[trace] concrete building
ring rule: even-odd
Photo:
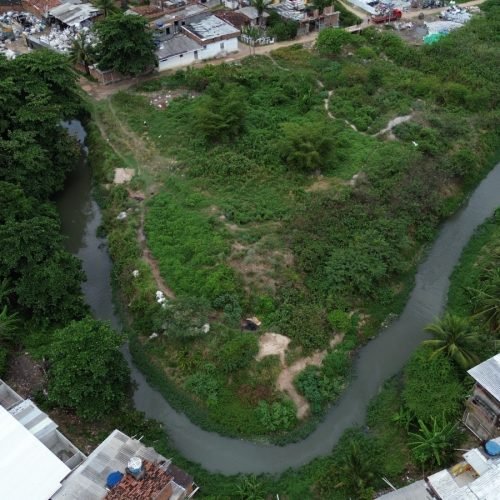
[[[199,60],[204,60],[222,57],[230,53],[238,51],[238,37],[240,32],[236,27],[213,15],[209,15],[198,21],[183,25],[181,33],[160,43],[157,53],[159,71],[187,66]]]
[[[25,400],[0,379],[0,500],[126,500],[181,500],[192,497],[198,490],[193,478],[177,467],[169,460],[136,439],[131,438],[118,430],[114,431],[87,457],[81,452],[57,429],[57,425],[30,400]]]
[[[297,35],[302,36],[313,31],[320,31],[325,28],[330,27],[339,27],[339,12],[335,11],[333,6],[325,7],[322,13],[317,9],[311,10],[303,0],[285,0],[280,3],[269,5],[268,9],[273,9],[284,19],[298,22],[299,24]]]
[[[83,464],[64,481],[59,491],[53,496],[51,500],[99,500],[103,499],[112,500],[124,499],[143,500],[181,500],[192,497],[198,490],[193,478],[180,469],[174,466],[171,461],[158,453],[152,448],[147,447],[138,440],[130,437],[116,429],[89,455]]]

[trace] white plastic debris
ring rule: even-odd
[[[210,325],[209,323],[205,323],[201,328],[202,333],[207,334],[210,330]]]
[[[120,212],[116,218],[118,220],[123,220],[127,218],[127,213],[123,211],[121,212]]]
[[[154,332],[149,336],[150,341],[151,340],[154,339],[158,337],[159,337],[158,333]]]
[[[134,278],[138,278],[140,274],[139,270],[134,270],[132,271],[132,275]]]

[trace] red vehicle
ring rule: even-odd
[[[377,24],[384,23],[397,20],[401,18],[402,14],[401,10],[397,9],[392,9],[392,10],[383,14],[379,14],[371,16],[371,22]]]

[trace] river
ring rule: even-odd
[[[265,445],[227,437],[203,430],[195,425],[183,414],[176,412],[157,391],[152,388],[132,363],[128,349],[124,346],[124,354],[130,366],[132,377],[137,385],[134,395],[135,406],[148,416],[163,423],[177,449],[187,458],[202,465],[207,470],[226,474],[245,473],[279,473],[289,468],[299,467],[316,457],[328,454],[346,429],[364,422],[368,403],[380,390],[384,382],[402,369],[412,353],[425,337],[423,327],[437,317],[445,307],[450,275],[460,256],[461,252],[476,228],[500,206],[500,163],[483,180],[460,210],[441,226],[439,234],[417,271],[415,286],[401,315],[361,350],[354,364],[354,379],[336,404],[330,408],[325,418],[308,437],[299,442],[283,446]],[[120,322],[114,310],[110,280],[112,265],[107,250],[106,240],[97,236],[96,231],[102,221],[99,207],[92,197],[91,174],[84,160],[69,178],[64,192],[57,201],[68,249],[81,259],[87,278],[83,291],[95,318],[110,321],[115,328],[120,329]],[[83,141],[85,133],[79,122],[72,122],[68,128]]]

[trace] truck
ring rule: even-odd
[[[380,14],[372,15],[371,20],[372,23],[379,24],[398,20],[402,17],[402,13],[401,10],[397,9],[393,9],[391,10]]]

